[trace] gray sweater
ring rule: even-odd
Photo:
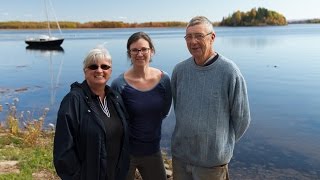
[[[250,121],[250,114],[248,98],[245,80],[237,66],[231,61],[219,54],[219,58],[213,64],[202,67],[195,64],[192,57],[176,65],[173,71],[171,80],[173,100],[176,119],[176,124],[172,138],[172,155],[177,158],[183,161],[197,166],[206,167],[212,167],[228,163],[232,157],[235,142],[238,141],[248,128]]]

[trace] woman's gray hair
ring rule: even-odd
[[[108,62],[112,63],[112,58],[109,52],[106,48],[102,47],[98,47],[89,51],[88,55],[85,58],[83,62],[83,70],[89,66],[90,65],[98,62],[103,60],[110,61]]]
[[[209,19],[204,16],[195,16],[197,17],[193,17],[189,22],[187,25],[187,28],[191,26],[193,26],[201,24],[205,24],[210,32],[214,32],[213,24],[212,23]]]

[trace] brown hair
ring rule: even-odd
[[[155,53],[155,49],[152,41],[148,34],[147,34],[144,32],[137,32],[133,34],[129,37],[129,38],[127,42],[127,54],[128,58],[131,58],[130,51],[130,45],[135,42],[139,40],[139,39],[143,39],[147,41],[151,50],[152,50],[154,54]]]

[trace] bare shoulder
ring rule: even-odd
[[[151,73],[150,74],[152,75],[152,79],[160,80],[163,74],[164,73],[160,70],[156,68],[152,67],[150,67],[150,71]]]

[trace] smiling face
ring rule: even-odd
[[[186,30],[186,41],[188,49],[191,55],[194,57],[197,64],[202,64],[213,55],[214,51],[212,46],[214,41],[215,36],[214,32],[210,31],[210,30],[206,24],[198,24],[193,26],[189,26]]]
[[[110,78],[112,72],[111,63],[112,62],[105,58],[94,61],[84,69],[85,78],[90,87],[104,87]]]
[[[131,61],[134,67],[135,66],[148,66],[150,62],[154,51],[150,47],[149,42],[142,38],[141,38],[129,45],[129,50]]]

